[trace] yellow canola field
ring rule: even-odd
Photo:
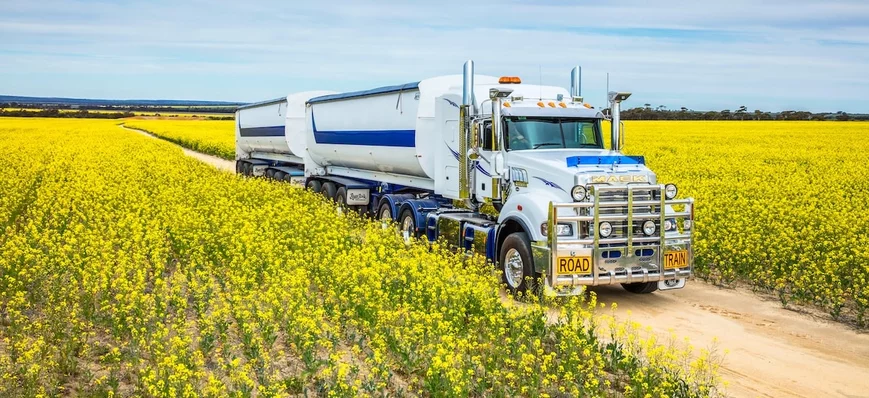
[[[127,120],[124,126],[140,129],[193,150],[231,160],[235,160],[235,121],[231,120],[144,120]]]
[[[634,324],[617,323],[594,314],[595,300],[575,298],[545,305],[502,300],[498,280],[490,266],[419,242],[405,243],[392,228],[339,211],[320,197],[288,185],[220,172],[187,157],[170,144],[135,134],[103,120],[2,119],[0,127],[0,224],[0,396],[52,395],[190,397],[319,395],[340,396],[422,395],[427,396],[710,396],[718,394],[717,360],[706,351],[690,360],[691,346],[639,337],[646,334]]]
[[[663,122],[631,121],[626,124],[626,153],[644,155],[650,168],[658,174],[658,181],[676,183],[682,195],[696,198],[696,261],[700,275],[717,282],[744,280],[778,295],[783,302],[813,303],[826,309],[834,316],[844,316],[865,325],[869,299],[869,218],[866,214],[869,200],[869,123],[851,122]]]

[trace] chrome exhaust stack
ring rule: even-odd
[[[608,98],[610,103],[611,123],[611,147],[613,151],[617,151],[621,150],[620,123],[621,125],[620,114],[620,103],[628,99],[632,94],[628,92],[608,92]]]
[[[474,96],[474,60],[469,60],[465,62],[463,69],[463,85],[462,106],[469,106],[472,111],[473,109],[472,115],[478,114],[476,103]]]
[[[474,99],[474,64],[473,60],[469,60],[464,63],[463,72],[462,103],[459,110],[458,151],[459,155],[459,198],[465,200],[469,200],[471,196],[470,181],[470,172],[468,155],[471,126],[473,117],[477,114],[476,107],[476,102]]]
[[[581,70],[582,70],[580,66],[576,66],[571,70],[570,92],[571,100],[574,102],[581,102],[582,95],[581,92]]]

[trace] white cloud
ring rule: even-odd
[[[163,98],[191,92],[204,99],[255,100],[286,92],[319,88],[345,90],[416,80],[434,75],[458,73],[464,59],[475,58],[479,72],[493,74],[517,74],[536,82],[542,65],[544,83],[566,85],[571,65],[583,64],[586,97],[603,99],[606,71],[611,73],[614,86],[635,91],[635,101],[700,109],[745,106],[775,110],[801,103],[797,98],[813,98],[805,107],[820,110],[829,109],[817,103],[842,105],[848,111],[869,111],[869,101],[857,96],[869,89],[869,5],[861,1],[812,2],[735,0],[725,3],[672,0],[652,3],[628,0],[614,4],[558,1],[548,5],[523,2],[425,2],[390,1],[373,3],[338,1],[328,3],[288,1],[246,3],[234,1],[103,3],[48,0],[44,1],[0,3],[0,80],[15,74],[17,94],[84,95],[116,96],[112,88],[124,83],[124,92],[154,93]],[[82,86],[74,81],[45,88],[37,82],[51,74],[107,76],[105,87]],[[209,83],[233,86],[233,93],[212,87]],[[35,92],[49,89],[64,91],[60,93]]]

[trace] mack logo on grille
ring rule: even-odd
[[[592,176],[591,181],[593,183],[612,183],[614,182],[619,183],[642,182],[648,182],[648,177],[645,175],[622,175],[618,176],[612,175],[602,175],[598,176]]]

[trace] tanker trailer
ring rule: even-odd
[[[572,70],[570,91],[559,87],[525,84],[517,76],[475,76],[472,61],[468,61],[462,75],[431,78],[417,82],[368,90],[314,97],[308,100],[305,115],[305,153],[297,152],[303,159],[306,187],[354,209],[384,220],[395,220],[405,237],[424,236],[430,241],[441,240],[465,252],[482,255],[497,267],[511,293],[541,292],[558,295],[578,295],[586,286],[620,284],[634,294],[680,288],[693,276],[693,199],[676,199],[678,190],[674,184],[661,185],[642,157],[621,154],[620,105],[631,93],[610,93],[612,146],[604,147],[602,122],[606,116],[583,101],[580,90],[580,68]]]
[[[288,96],[238,107],[235,114],[236,126],[236,173],[254,176],[264,176],[303,185],[304,181],[304,160],[302,156],[305,151],[304,133],[306,129],[304,122],[306,102],[313,97],[332,94],[328,91],[312,91],[293,94]]]

